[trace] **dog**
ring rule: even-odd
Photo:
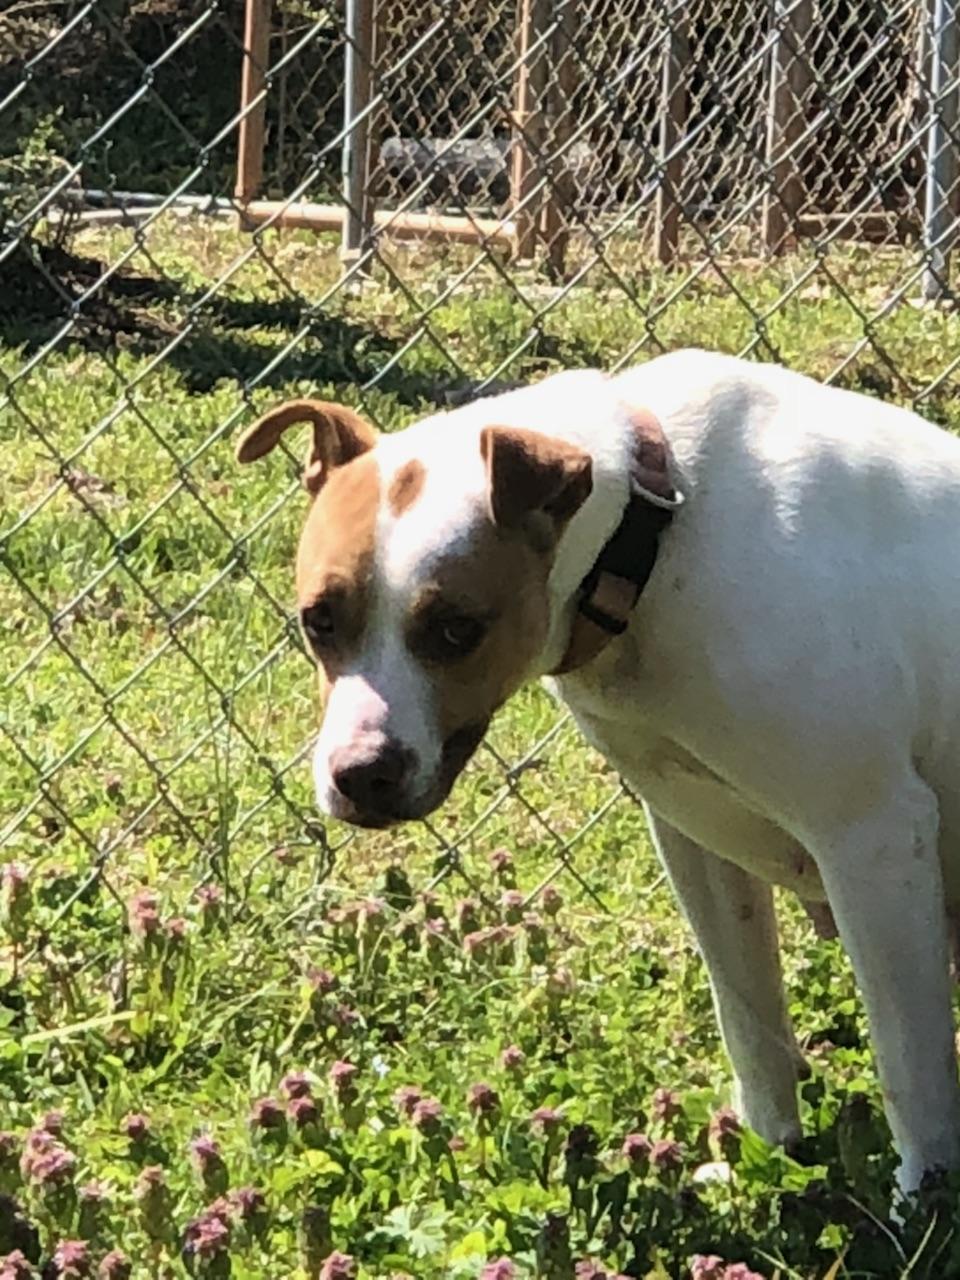
[[[288,402],[257,420],[237,446],[241,463],[268,454],[292,424],[313,424],[303,483],[311,497],[295,563],[302,633],[316,660],[325,711],[311,761],[318,803],[329,817],[378,828],[427,815],[445,799],[499,707],[526,681],[543,676],[590,741],[642,799],[654,845],[705,962],[741,1117],[769,1143],[790,1144],[800,1136],[796,1087],[802,1059],[785,1008],[772,886],[784,886],[836,924],[864,998],[904,1194],[917,1190],[926,1173],[960,1164],[960,1108],[948,969],[947,913],[960,898],[960,442],[908,411],[771,366],[700,351],[680,351],[612,376],[590,370],[561,372],[531,386],[433,415],[395,434],[381,435],[346,406],[307,400]]]

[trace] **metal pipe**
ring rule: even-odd
[[[931,113],[928,134],[924,229],[924,244],[926,259],[922,290],[924,299],[936,300],[948,292],[951,249],[957,237],[957,218],[954,212],[955,189],[958,177],[957,136],[958,110],[957,78],[960,49],[960,26],[957,19],[956,0],[933,0],[933,25],[930,62]]]

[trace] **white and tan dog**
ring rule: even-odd
[[[400,433],[382,437],[345,407],[298,400],[269,413],[243,437],[237,456],[247,462],[269,451],[293,422],[313,421],[304,485],[314,497],[298,547],[297,587],[304,633],[317,658],[327,707],[312,759],[318,800],[325,813],[360,825],[381,826],[425,815],[443,801],[497,708],[525,681],[548,674],[587,738],[642,796],[656,846],[706,962],[743,1117],[773,1143],[796,1138],[798,1052],[785,1012],[771,884],[830,905],[864,995],[904,1190],[917,1188],[925,1171],[960,1164],[960,1111],[949,985],[946,906],[960,902],[960,442],[908,412],[774,368],[686,350],[613,377],[580,370],[426,419]]]

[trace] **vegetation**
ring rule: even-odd
[[[783,895],[786,979],[812,1073],[802,1087],[805,1147],[793,1161],[736,1124],[703,972],[648,846],[640,810],[538,689],[509,706],[443,812],[431,823],[361,839],[316,819],[303,757],[315,717],[312,674],[289,619],[292,550],[303,506],[293,454],[238,473],[229,445],[249,410],[303,390],[351,401],[391,430],[485,377],[536,378],[554,367],[646,359],[658,349],[695,344],[770,356],[960,425],[955,376],[942,377],[960,343],[956,316],[888,301],[910,278],[901,253],[850,249],[762,264],[748,256],[661,273],[628,242],[611,245],[587,282],[561,295],[514,266],[509,281],[470,251],[393,247],[368,279],[341,286],[334,246],[296,233],[251,241],[219,222],[167,220],[145,236],[121,229],[82,233],[70,259],[38,253],[0,313],[0,379],[10,399],[1,413],[0,640],[6,683],[0,743],[0,1259],[0,1276],[198,1276],[517,1277],[796,1278],[943,1277],[960,1274],[954,1186],[937,1186],[902,1224],[888,1215],[893,1167],[860,1003],[838,944],[818,941],[794,902]],[[100,281],[66,328],[70,299]]]

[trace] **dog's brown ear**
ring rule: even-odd
[[[313,439],[306,456],[302,480],[304,487],[314,497],[328,477],[330,471],[373,448],[377,441],[377,431],[347,406],[313,399],[299,399],[285,402],[263,415],[243,434],[236,448],[237,461],[247,464],[272,451],[288,427],[308,421],[313,424]]]
[[[480,443],[487,474],[487,493],[490,512],[495,523],[507,527],[518,527],[534,512],[546,513],[558,527],[571,518],[590,494],[592,487],[592,466],[589,454],[565,442],[524,429],[490,425],[482,430]]]

